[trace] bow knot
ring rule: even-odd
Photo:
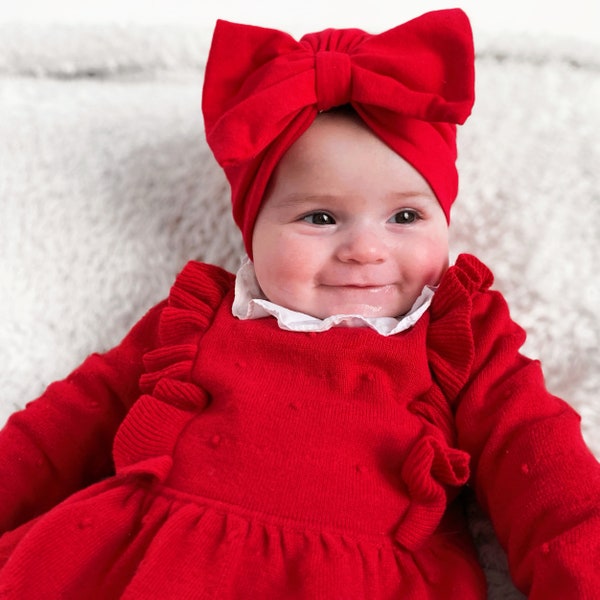
[[[315,88],[317,99],[317,110],[324,111],[334,107],[349,103],[351,99],[351,86],[352,78],[350,57],[346,52],[328,51],[318,51],[315,55]]]

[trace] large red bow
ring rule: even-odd
[[[411,137],[415,122],[432,124],[445,145],[454,147],[454,125],[463,123],[470,114],[474,98],[474,60],[471,30],[466,15],[458,9],[431,12],[378,35],[372,35],[357,29],[329,30],[306,35],[299,41],[280,31],[222,21],[217,22],[205,75],[203,106],[207,139],[217,160],[224,168],[232,186],[234,217],[242,229],[247,246],[268,178],[283,153],[313,121],[319,111],[350,103],[370,128],[398,152],[397,138]],[[434,152],[436,142],[426,139],[425,145]],[[405,156],[421,172],[420,165]]]

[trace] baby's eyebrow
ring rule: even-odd
[[[277,200],[276,204],[278,207],[285,208],[291,207],[292,208],[307,204],[313,205],[330,204],[334,202],[339,202],[343,200],[343,196],[339,196],[334,194],[306,193],[301,193],[295,192],[282,197]]]
[[[313,208],[324,207],[334,207],[338,205],[343,204],[347,196],[343,194],[311,192],[294,192],[277,199],[274,204],[277,208],[286,209],[297,209],[306,206]],[[412,190],[396,191],[386,194],[385,201],[395,203],[399,206],[409,202],[422,204],[429,202],[437,202],[433,193],[428,190],[418,189]]]
[[[388,195],[388,199],[401,201],[410,200],[435,200],[435,196],[428,190],[424,190],[416,189],[414,190],[410,190],[393,192]]]

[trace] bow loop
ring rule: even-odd
[[[349,103],[351,98],[352,67],[350,57],[347,53],[334,51],[318,51],[315,56],[315,83],[317,102],[317,110],[324,111],[334,107]]]

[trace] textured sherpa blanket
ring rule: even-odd
[[[0,421],[42,392],[48,383],[69,373],[89,352],[111,348],[148,307],[167,295],[171,281],[188,259],[194,258],[237,269],[241,240],[230,219],[226,182],[204,142],[200,105],[203,67],[211,32],[185,27],[47,26],[0,26]],[[502,37],[477,40],[477,102],[472,118],[459,134],[461,189],[453,214],[452,253],[472,251],[488,264],[496,274],[496,284],[508,298],[514,318],[530,332],[524,352],[542,360],[549,389],[569,401],[581,413],[584,435],[596,455],[600,457],[600,320],[600,274],[600,49],[561,39]],[[504,558],[488,521],[473,506],[471,524],[486,570],[491,599],[521,598],[509,582]]]

